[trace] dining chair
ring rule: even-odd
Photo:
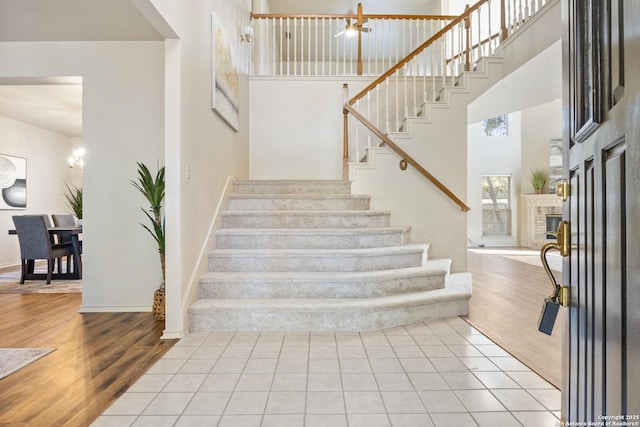
[[[74,216],[70,214],[53,214],[52,216],[54,225],[57,227],[67,227],[76,226],[76,222]]]
[[[45,224],[47,228],[51,228],[53,226],[51,220],[51,218],[46,214],[42,214],[43,219],[44,217]],[[50,239],[52,244],[61,243],[63,243],[59,241],[56,241],[56,237],[54,235],[50,235]],[[58,264],[58,271],[61,271],[62,265],[62,258],[58,258],[57,260]],[[71,261],[69,257],[67,257],[67,271],[69,271],[71,264],[70,260]],[[69,243],[71,242],[66,242]]]
[[[47,259],[47,270],[46,283],[50,284],[56,258],[69,257],[73,254],[73,247],[69,244],[52,244],[50,237],[43,215],[22,215],[20,216],[13,216],[13,220],[18,238],[21,254],[22,268],[20,284],[24,284],[30,265],[34,264],[36,260]],[[61,266],[58,262],[58,272],[61,273]]]
[[[77,226],[76,221],[74,216],[70,214],[52,214],[53,222],[56,227],[73,227]],[[71,236],[61,236],[60,239],[61,239],[59,243],[71,243]],[[79,249],[81,255],[82,253],[82,242],[80,239],[79,244]]]

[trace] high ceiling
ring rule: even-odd
[[[134,5],[142,0],[0,0],[0,42],[51,40],[85,41],[98,40],[163,40],[161,36]],[[82,79],[75,77],[53,78],[0,78],[0,115],[70,136],[80,136],[82,132]],[[267,0],[270,13],[313,14],[342,14],[356,12],[358,2],[363,3],[364,13],[415,14],[439,14],[440,0]],[[488,105],[496,106],[496,99],[511,99],[512,87],[506,79],[469,107],[470,117],[476,118],[485,113]],[[546,57],[535,66],[527,66],[528,75],[552,74],[555,79],[559,62]],[[511,111],[507,105],[500,105],[501,111]],[[530,85],[532,94],[542,93]],[[523,89],[520,84],[515,86],[521,93]],[[255,5],[261,2],[253,0]],[[526,79],[518,81],[534,81]]]
[[[49,41],[158,41],[164,39],[134,5],[135,1],[125,0],[0,0],[0,42]],[[32,125],[74,137],[82,135],[82,92],[81,79],[64,77],[50,78],[0,78],[0,115]]]
[[[73,137],[79,137],[82,133],[82,90],[81,79],[77,78],[0,79],[0,116],[5,117],[45,129]]]
[[[134,5],[134,1],[128,0],[0,0],[0,42],[13,41],[124,41],[163,40],[161,36]]]

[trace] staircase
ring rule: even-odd
[[[390,212],[369,210],[370,196],[351,195],[351,183],[346,181],[292,181],[235,181],[228,199],[228,210],[222,213],[222,228],[216,232],[216,249],[209,254],[209,272],[200,278],[200,297],[189,309],[189,331],[258,330],[372,330],[435,319],[467,314],[472,281],[467,273],[449,274],[450,259],[428,260],[429,244],[408,244],[410,228],[390,226]]]

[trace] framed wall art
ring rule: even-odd
[[[0,154],[0,210],[26,209],[27,202],[26,185],[27,172],[26,165],[26,159],[24,158]]]
[[[211,17],[212,25],[211,31],[212,63],[212,108],[230,127],[237,131],[239,127],[239,74],[234,53],[222,26],[213,12]]]

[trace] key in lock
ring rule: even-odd
[[[538,330],[548,335],[552,335],[553,328],[559,311],[560,305],[558,301],[551,298],[545,298],[538,322]]]

